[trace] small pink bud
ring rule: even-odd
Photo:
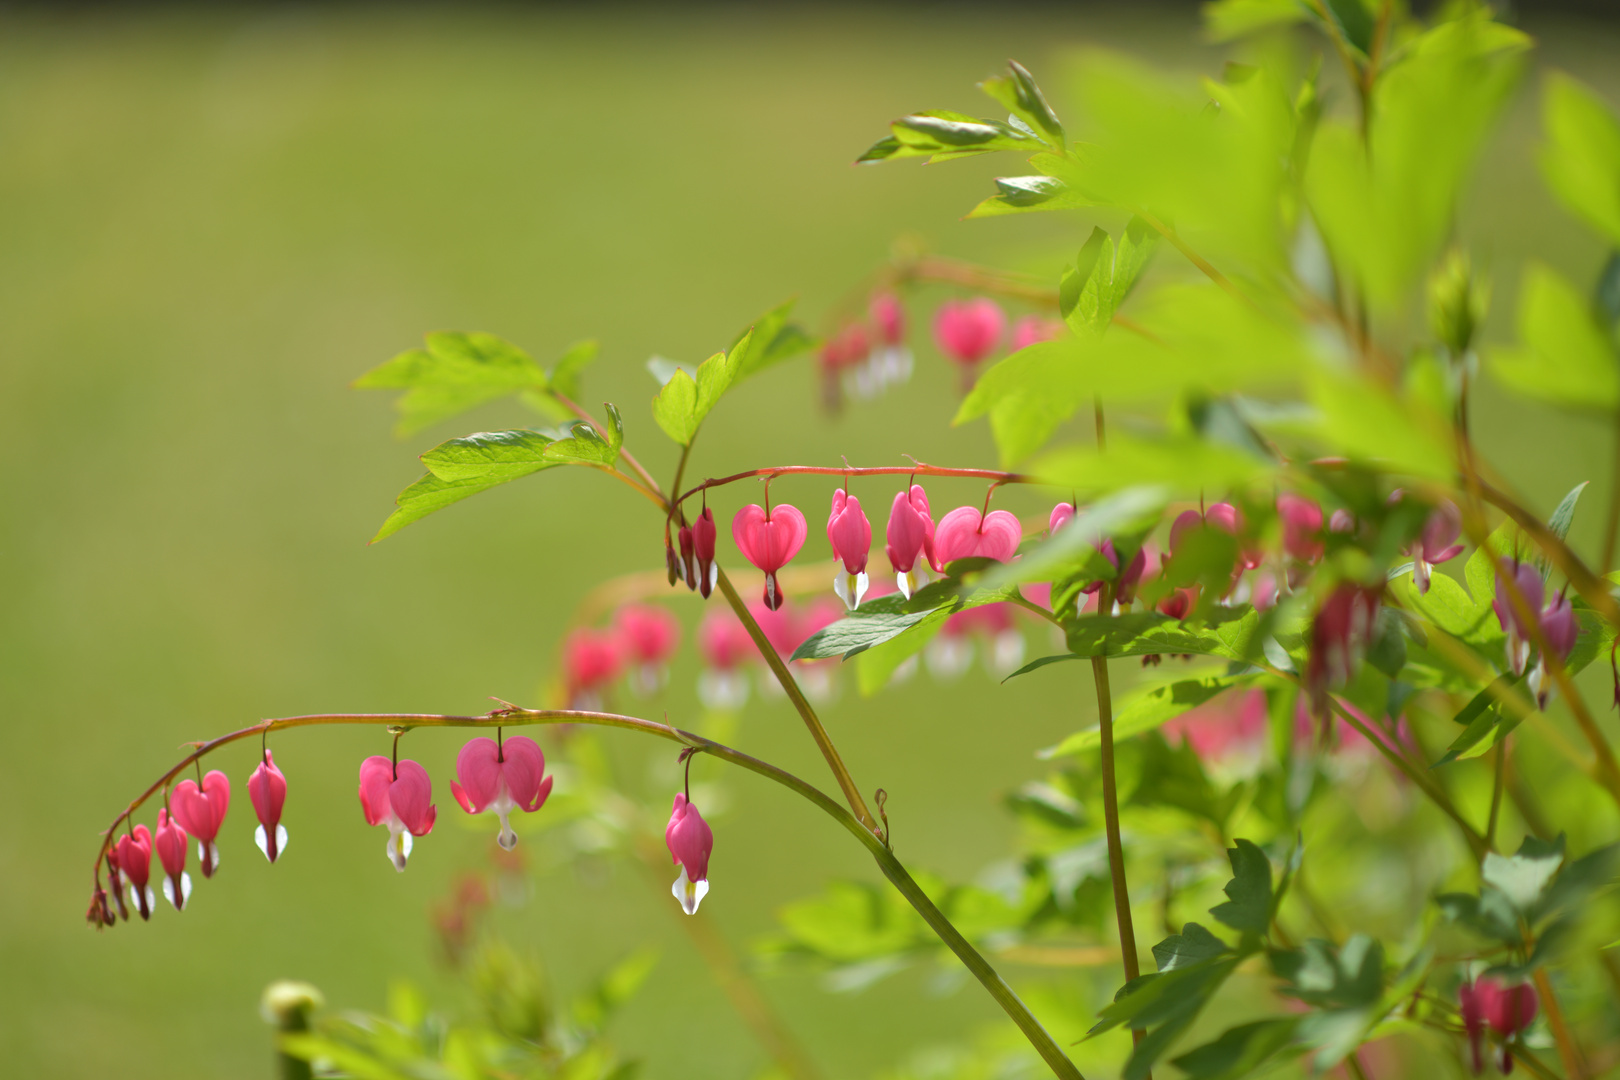
[[[746,702],[749,686],[742,664],[758,654],[747,630],[729,607],[718,607],[706,613],[698,628],[698,646],[705,665],[698,684],[699,697],[706,708],[724,711],[736,709]]]
[[[897,493],[892,503],[886,530],[886,554],[895,572],[899,590],[908,600],[915,590],[928,582],[927,565],[936,566],[934,548],[936,529],[923,486],[913,484],[909,490]],[[924,559],[923,565],[918,564],[919,557]]]
[[[694,563],[698,590],[704,599],[708,599],[717,582],[718,568],[715,563],[716,543],[716,527],[712,511],[705,505],[692,525]]]
[[[1321,538],[1324,517],[1321,507],[1314,500],[1292,493],[1284,493],[1277,498],[1277,511],[1282,523],[1284,552],[1293,559],[1306,563],[1313,563],[1322,557],[1325,548]]]
[[[171,817],[166,809],[159,809],[153,847],[164,868],[163,894],[177,910],[182,910],[191,893],[191,881],[185,870],[185,865],[189,838],[185,830]]]
[[[1049,516],[1049,534],[1054,535],[1065,525],[1077,516],[1077,508],[1073,503],[1061,502],[1054,506]]]
[[[680,576],[688,586],[689,590],[696,590],[698,586],[698,575],[695,557],[695,538],[692,526],[684,526],[679,529],[678,538],[680,549]]]
[[[1338,585],[1323,603],[1312,622],[1309,637],[1310,647],[1304,682],[1315,716],[1324,717],[1327,713],[1329,688],[1345,684],[1353,678],[1375,627],[1381,603],[1381,590],[1345,582]]]
[[[673,862],[681,867],[681,873],[672,886],[672,893],[687,914],[695,914],[709,889],[707,878],[708,865],[713,847],[712,831],[694,805],[680,792],[674,798],[671,816],[666,827],[666,845],[672,856]]]
[[[112,899],[117,905],[119,917],[127,922],[130,916],[126,902],[127,889],[121,871],[118,856],[118,845],[115,843],[108,848],[106,858],[108,873],[108,891]]]
[[[374,755],[365,759],[360,768],[359,796],[368,826],[385,825],[390,833],[386,854],[397,871],[403,871],[412,848],[412,837],[430,834],[436,820],[436,807],[432,804],[431,780],[425,768],[411,759],[398,760],[397,766],[387,757]]]
[[[275,862],[286,847],[288,838],[286,829],[280,824],[287,788],[285,778],[273,760],[273,753],[266,750],[261,761],[248,781],[249,796],[260,824],[255,833],[256,843],[271,863]]]
[[[1329,531],[1334,534],[1339,535],[1353,534],[1356,530],[1357,524],[1355,516],[1348,510],[1342,508],[1334,511],[1329,520]]]
[[[905,340],[906,324],[904,308],[896,297],[891,293],[884,292],[874,295],[870,301],[869,310],[870,319],[878,334],[879,341],[884,345],[893,346],[902,344]]]
[[[179,781],[170,797],[175,818],[188,834],[198,840],[200,864],[205,877],[211,877],[218,865],[219,857],[216,839],[229,805],[230,787],[228,776],[217,770],[211,770],[203,779],[201,787],[189,778]]]
[[[964,366],[972,366],[987,357],[996,347],[1005,329],[1005,316],[999,305],[985,297],[965,301],[949,301],[941,305],[935,316],[934,331],[938,346],[948,358]]]
[[[802,513],[790,504],[778,504],[768,512],[755,503],[741,508],[733,519],[732,530],[734,541],[746,559],[765,574],[764,598],[766,606],[773,610],[780,607],[784,599],[775,574],[796,555],[804,543],[808,532],[807,523]]]
[[[541,808],[551,792],[554,777],[545,775],[545,757],[539,746],[530,737],[514,736],[499,743],[487,737],[474,738],[464,745],[456,760],[457,781],[452,781],[452,795],[469,815],[493,810],[501,823],[497,841],[505,851],[515,848],[518,838],[511,828],[509,818],[515,808],[531,814]]]
[[[855,366],[866,360],[870,353],[870,344],[865,327],[858,323],[853,323],[846,326],[824,344],[820,354],[821,362],[825,370],[836,372]]]
[[[1459,988],[1459,1008],[1470,1044],[1473,1070],[1477,1076],[1483,1071],[1482,1045],[1484,1029],[1487,1024],[1507,1041],[1529,1026],[1538,1012],[1539,998],[1533,986],[1527,982],[1509,986],[1494,977],[1486,976]],[[1512,1071],[1513,1061],[1510,1050],[1504,1045],[1499,1065],[1500,1070],[1505,1076]]]
[[[826,533],[835,559],[842,564],[842,571],[834,577],[834,591],[850,610],[855,610],[864,597],[869,584],[866,569],[872,541],[872,528],[856,497],[848,494],[844,488],[834,492]]]
[[[1493,609],[1507,637],[1507,651],[1509,664],[1515,674],[1523,674],[1528,663],[1531,633],[1529,622],[1520,614],[1518,606],[1513,603],[1505,578],[1511,580],[1517,587],[1532,618],[1538,617],[1543,604],[1545,590],[1540,574],[1534,566],[1501,559],[1496,578],[1496,593],[1493,603]]]
[[[1021,526],[1016,517],[1007,511],[997,510],[983,516],[977,507],[962,506],[946,514],[939,523],[934,535],[934,554],[936,565],[943,567],[956,560],[972,557],[985,557],[1001,562],[1009,562],[1016,553],[1022,538]]]
[[[681,634],[679,621],[665,607],[648,604],[626,604],[617,611],[614,622],[622,649],[631,663],[635,665],[642,683],[656,687],[661,669],[678,648]]]
[[[1577,643],[1580,627],[1573,608],[1568,599],[1562,594],[1555,594],[1539,618],[1541,628],[1549,644],[1561,660],[1567,660]]]
[[[143,920],[149,920],[156,900],[155,893],[149,885],[153,840],[150,832],[145,825],[136,825],[129,833],[119,838],[116,847],[116,854],[120,870],[129,883],[130,900],[139,912]]]

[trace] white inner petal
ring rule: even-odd
[[[710,889],[706,879],[695,882],[689,880],[686,868],[682,865],[680,875],[672,885],[672,894],[680,903],[684,912],[691,915],[696,913],[702,900]]]

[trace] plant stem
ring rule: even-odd
[[[748,632],[765,661],[800,715],[837,781],[842,792],[857,820],[875,836],[879,834],[879,828],[834,744],[782,658],[763,632],[723,569],[718,568],[717,583],[722,593]]]
[[[1120,830],[1114,751],[1111,694],[1106,656],[1093,656],[1091,660],[1098,709],[1100,742],[1100,761],[1106,841],[1122,961],[1127,982],[1138,978],[1140,971]],[[1105,584],[1099,593],[1099,611],[1107,611],[1112,602],[1112,587]],[[1145,1029],[1132,1029],[1133,1038],[1138,1044],[1145,1035]]]
[[[1532,977],[1541,998],[1541,1002],[1556,1043],[1560,1059],[1569,1080],[1580,1080],[1586,1075],[1581,1055],[1555,993],[1545,967],[1537,969]]]
[[[266,720],[200,744],[120,813],[106,832],[93,869],[98,888],[101,864],[120,823],[197,760],[223,746],[272,732],[310,726],[357,725],[406,728],[477,728],[572,724],[585,724],[634,730],[696,749],[782,785],[815,805],[866,846],[885,875],[1002,1007],[1057,1077],[1069,1080],[1085,1079],[1024,1004],[977,950],[963,937],[920,888],[881,838],[824,792],[787,771],[721,744],[663,723],[619,714],[577,710],[536,710],[508,707],[480,716],[432,714],[318,714]]]
[[[705,961],[734,1010],[786,1076],[794,1080],[820,1080],[822,1074],[813,1059],[780,1018],[738,959],[733,949],[708,916],[699,911],[687,916],[669,909]],[[638,832],[634,839],[636,852],[641,862],[658,883],[660,892],[666,892],[667,877],[661,876],[668,865],[668,859],[647,834]]]
[[[1493,786],[1485,838],[1487,849],[1495,850],[1495,840],[1500,808],[1503,794],[1508,746],[1508,737],[1504,736],[1497,744],[1496,749]]]
[[[907,466],[868,467],[862,468],[805,466],[782,466],[753,469],[719,478],[708,479],[677,495],[675,501],[678,505],[687,499],[706,490],[727,485],[746,479],[762,477],[772,478],[788,475],[814,475],[848,477],[857,477],[887,475],[910,475],[978,479],[989,479],[999,484],[1018,483],[1038,483],[1033,476],[999,470],[939,467],[918,462]]]
[[[554,398],[578,417],[589,424],[605,439],[609,438],[609,431],[587,411],[567,397],[553,390],[549,391]],[[635,470],[637,474],[649,489],[656,491],[660,490],[654,478],[629,451],[621,447],[619,456]]]
[[[1213,282],[1229,294],[1252,307],[1255,302],[1244,293],[1229,279],[1188,245],[1184,241],[1177,232],[1146,211],[1139,209],[1135,212],[1145,223],[1158,232],[1200,271]]]

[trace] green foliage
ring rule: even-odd
[[[800,644],[790,659],[805,660],[839,657],[849,659],[909,632],[918,633],[937,626],[955,612],[1006,600],[1017,593],[1013,587],[981,588],[963,586],[959,576],[949,576],[918,591],[909,600],[896,593],[864,604],[857,611],[817,631]]]
[[[1141,218],[1132,217],[1116,246],[1106,231],[1096,227],[1078,255],[1075,266],[1066,270],[1060,280],[1060,310],[1066,322],[1078,334],[1101,334],[1106,331],[1114,315],[1137,282],[1153,253],[1159,238]]]
[[[1184,680],[1139,690],[1119,702],[1114,718],[1113,727],[1115,739],[1121,739],[1155,729],[1174,717],[1202,705],[1225,691],[1252,681],[1253,675],[1223,675]],[[1052,758],[1092,751],[1100,745],[1100,728],[1092,727],[1073,734],[1055,746],[1042,751],[1040,757]]]
[[[628,1080],[638,1066],[619,1056],[603,1037],[603,1027],[616,1010],[634,995],[658,958],[646,949],[631,954],[562,1014],[551,1009],[540,968],[502,945],[491,942],[479,951],[466,975],[483,1015],[449,1020],[432,1010],[420,991],[407,981],[390,986],[387,1015],[352,1013],[318,1018],[311,1032],[282,1034],[277,1043],[284,1054],[309,1063],[326,1075],[340,1075],[375,1080],[505,1080],[514,1077],[563,1080]]]
[[[811,344],[809,337],[798,327],[788,321],[793,302],[789,301],[766,313],[738,337],[726,352],[715,354],[698,366],[695,376],[679,366],[667,377],[652,404],[654,417],[661,429],[680,445],[689,447],[708,415],[732,385],[805,351]]]
[[[405,391],[395,403],[400,415],[398,434],[408,435],[477,406],[516,393],[558,420],[570,415],[551,394],[552,389],[573,396],[579,392],[579,373],[598,355],[596,342],[584,342],[574,346],[559,360],[550,377],[532,358],[515,346],[494,335],[484,333],[438,332],[426,334],[426,348],[406,351],[361,376],[353,385],[365,389],[397,389]]]
[[[1555,71],[1546,78],[1543,100],[1543,122],[1548,140],[1540,155],[1540,164],[1549,187],[1570,211],[1600,233],[1612,244],[1620,247],[1620,122],[1593,91],[1567,75]]]
[[[1502,384],[1525,396],[1567,408],[1611,413],[1620,401],[1620,367],[1613,338],[1599,322],[1591,305],[1569,281],[1539,262],[1532,262],[1526,270],[1518,311],[1519,345],[1491,350],[1491,371]]]

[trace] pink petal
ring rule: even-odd
[[[251,775],[248,784],[250,798],[258,818],[266,827],[268,833],[273,835],[283,810],[287,786],[284,776],[274,764],[272,752],[266,751],[263,760]]]
[[[431,804],[431,780],[425,768],[413,760],[405,759],[398,762],[398,776],[388,788],[389,803],[394,813],[414,836],[423,836],[430,832],[436,819],[436,809]]]
[[[386,820],[390,812],[389,789],[393,779],[393,765],[388,757],[373,755],[363,760],[359,774],[359,796],[367,824],[375,826]]]
[[[452,793],[469,813],[479,813],[497,797],[502,770],[498,760],[498,748],[495,740],[485,737],[477,737],[468,741],[458,754],[456,761],[456,773],[459,785],[452,784]],[[461,798],[464,793],[466,801]]]
[[[1052,510],[1049,517],[1049,532],[1054,534],[1076,516],[1077,511],[1075,506],[1070,503],[1059,503]]]
[[[936,528],[934,542],[934,552],[937,565],[943,566],[962,558],[970,557],[977,553],[979,542],[979,531],[982,521],[979,509],[970,505],[953,509],[941,519]]]
[[[505,739],[503,752],[505,760],[501,767],[501,771],[513,800],[528,813],[538,809],[542,785],[548,778],[544,777],[545,763],[544,755],[538,744],[528,737],[518,736]]]
[[[1005,510],[991,511],[982,523],[977,554],[1002,562],[1009,562],[1017,550],[1022,538],[1021,526],[1016,516]]]

